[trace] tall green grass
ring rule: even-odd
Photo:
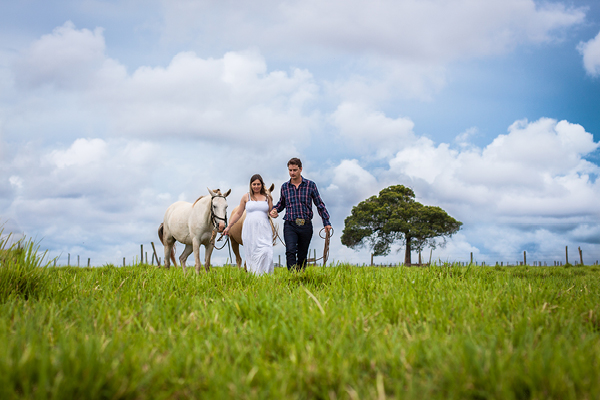
[[[600,399],[600,269],[596,267],[488,267],[372,268],[340,264],[326,268],[313,267],[295,275],[277,268],[274,275],[256,277],[232,267],[214,268],[207,274],[184,273],[179,269],[164,270],[152,266],[81,268],[41,268],[46,287],[35,296],[10,295],[0,300],[0,398],[63,399],[283,398],[312,399],[401,398],[412,399]]]
[[[46,268],[48,263],[44,264],[45,253],[40,255],[39,252],[39,245],[33,241],[24,238],[11,244],[11,235],[3,236],[3,232],[0,228],[0,302],[4,302],[10,297],[15,296],[27,299],[31,297],[36,297],[43,293],[46,289],[48,284],[46,277]]]

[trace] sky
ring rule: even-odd
[[[252,175],[260,172],[267,184],[275,183],[275,201],[282,183],[289,179],[286,165],[291,156],[303,159],[303,177],[315,181],[332,218],[333,232],[329,260],[369,264],[370,248],[351,250],[340,243],[345,220],[355,205],[391,185],[401,184],[413,189],[419,202],[440,207],[464,224],[458,234],[422,257],[451,262],[467,261],[516,263],[526,251],[528,263],[565,261],[565,246],[573,263],[580,247],[586,265],[600,259],[600,29],[600,2],[588,0],[554,1],[510,0],[317,0],[196,1],[190,0],[56,1],[24,0],[0,3],[0,217],[5,232],[34,239],[61,266],[77,258],[95,265],[128,263],[153,241],[161,254],[157,230],[169,205],[178,200],[192,201],[212,189],[230,190],[229,210],[239,203]],[[402,263],[405,250],[398,244],[388,256],[375,257],[375,263]],[[322,252],[324,241],[317,236],[322,223],[315,212],[315,234],[310,248]],[[213,264],[224,264],[230,256],[226,248],[213,253]],[[281,243],[274,248],[275,260],[285,259]]]

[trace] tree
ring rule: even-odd
[[[411,265],[411,250],[421,250],[426,246],[434,248],[439,245],[443,247],[447,239],[460,230],[462,222],[455,220],[439,207],[431,206],[426,206],[414,200],[415,195],[413,190],[402,185],[394,185],[380,191],[378,196],[373,196],[361,202],[352,209],[351,215],[345,219],[345,225],[341,238],[342,244],[353,249],[358,249],[368,244],[375,256],[390,254],[391,246],[394,242],[399,242],[405,246],[405,255],[404,264]],[[442,238],[441,243],[435,238]]]

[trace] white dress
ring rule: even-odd
[[[243,246],[245,251],[246,266],[248,271],[260,275],[274,272],[273,255],[273,241],[272,230],[268,216],[268,201],[254,201],[249,198],[245,205],[246,213],[246,217],[243,224],[242,235]]]

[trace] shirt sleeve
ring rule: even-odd
[[[280,198],[276,205],[273,207],[279,214],[286,206],[286,201],[284,193],[284,186],[286,185],[282,185],[280,189]]]
[[[328,212],[323,201],[320,196],[317,188],[316,183],[311,191],[311,196],[315,205],[316,205],[318,212],[321,217],[323,221],[323,226],[331,225],[330,221],[330,217]]]

